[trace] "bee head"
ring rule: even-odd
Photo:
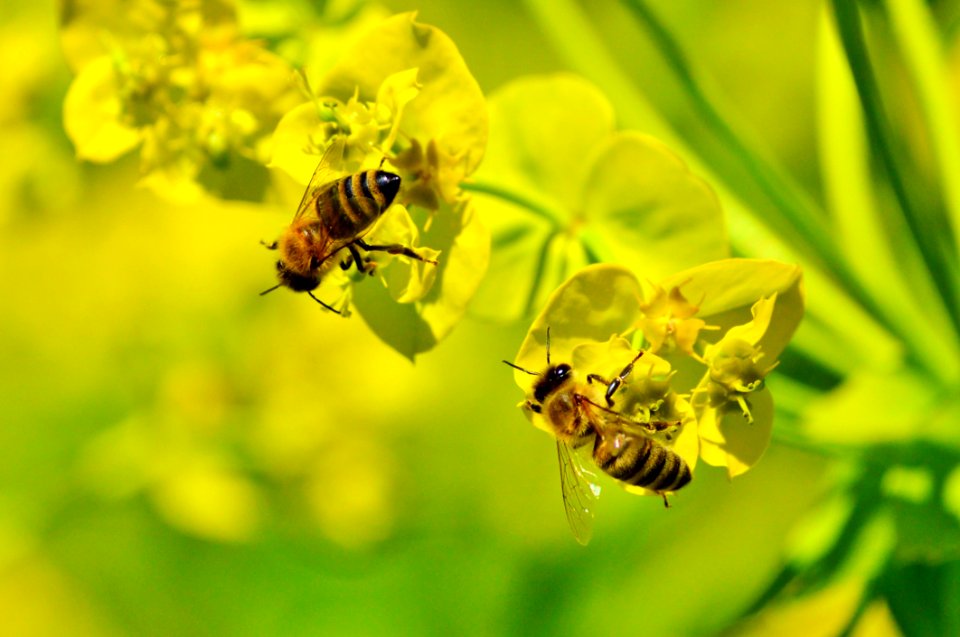
[[[395,198],[399,191],[401,180],[399,175],[387,171],[377,170],[375,174],[375,182],[377,188],[384,198],[384,202],[382,208],[384,210],[390,206]]]
[[[320,280],[319,276],[313,275],[304,275],[287,268],[282,260],[278,260],[276,264],[277,273],[281,284],[297,292],[311,291],[318,287]]]
[[[553,392],[561,386],[571,377],[572,369],[570,365],[562,362],[561,364],[549,366],[534,386],[534,397],[538,403],[542,403],[549,394]]]

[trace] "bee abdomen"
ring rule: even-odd
[[[338,180],[329,188],[318,195],[315,204],[318,217],[322,220],[331,238],[337,240],[355,238],[370,226],[392,203],[399,189],[400,176],[382,170],[368,170]]]
[[[687,464],[679,455],[650,439],[629,436],[617,453],[613,453],[609,444],[599,444],[595,447],[594,460],[602,470],[618,480],[658,492],[676,491],[691,481],[691,473]]]

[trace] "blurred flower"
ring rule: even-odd
[[[466,188],[476,194],[478,209],[491,230],[494,250],[489,274],[480,289],[473,312],[491,320],[506,321],[529,317],[545,302],[551,291],[582,267],[597,262],[618,263],[641,276],[655,280],[679,270],[729,255],[725,224],[719,202],[710,187],[661,141],[637,131],[617,130],[614,109],[607,96],[587,80],[568,73],[520,78],[509,83],[490,96],[491,127],[490,148],[483,164],[470,179]]]
[[[144,0],[129,7],[109,2],[70,7],[63,14],[64,48],[77,74],[64,104],[64,125],[81,159],[107,163],[139,146],[144,183],[163,196],[180,200],[197,199],[204,191],[227,198],[261,199],[266,180],[267,142],[281,116],[300,101],[289,65],[257,43],[240,38],[230,5],[212,0],[191,3],[154,3]],[[119,23],[106,9],[123,6],[125,21]],[[93,44],[101,33],[103,45]]]

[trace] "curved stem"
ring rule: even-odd
[[[461,183],[461,188],[465,191],[490,196],[512,204],[527,211],[536,216],[549,222],[554,229],[559,228],[559,220],[563,216],[550,207],[527,197],[519,193],[495,184],[473,181]]]

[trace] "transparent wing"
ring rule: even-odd
[[[633,435],[657,438],[659,434],[665,434],[669,439],[669,434],[679,428],[681,421],[652,421],[646,422],[629,417],[617,411],[596,403],[588,398],[581,397],[582,405],[587,412],[587,416],[594,423],[597,430],[601,435],[622,431]]]
[[[322,156],[306,188],[303,196],[298,206],[294,219],[301,217],[306,211],[312,209],[311,203],[322,190],[329,187],[339,178],[344,175],[334,167],[342,164],[345,147],[345,142],[341,136],[332,141]]]
[[[596,482],[596,476],[584,467],[578,452],[568,444],[558,440],[557,446],[563,502],[568,523],[576,541],[582,545],[587,545],[592,536],[595,503],[600,494],[600,487]]]

